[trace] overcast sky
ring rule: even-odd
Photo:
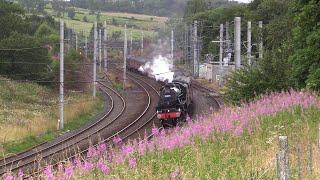
[[[252,1],[253,0],[237,0],[235,1],[241,2],[248,3]]]

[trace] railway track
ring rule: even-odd
[[[111,101],[111,107],[109,111],[96,121],[88,126],[67,137],[63,139],[59,139],[55,142],[51,143],[43,148],[39,147],[31,151],[25,153],[21,153],[19,156],[15,156],[4,159],[0,162],[0,175],[4,174],[7,170],[15,171],[21,168],[34,166],[30,168],[33,169],[38,165],[39,157],[41,160],[45,160],[52,161],[49,159],[54,159],[53,155],[58,154],[58,153],[67,149],[67,147],[78,145],[78,147],[81,147],[83,142],[89,139],[93,134],[98,132],[102,129],[108,126],[115,121],[120,114],[124,111],[126,104],[124,100],[119,93],[113,90],[112,88],[105,86],[102,91],[107,94]],[[113,119],[106,124],[104,123],[105,118],[113,114],[117,117]],[[122,107],[115,107],[120,105],[115,105],[115,101],[119,102],[119,100],[122,101]],[[93,133],[92,129],[96,129]],[[118,98],[117,100],[114,98]]]
[[[134,119],[124,116],[127,106],[125,99],[121,94],[105,84],[101,82],[98,82],[101,90],[110,98],[111,109],[96,122],[74,134],[63,140],[59,140],[55,143],[53,143],[45,148],[37,150],[24,154],[18,156],[10,157],[4,160],[0,160],[0,177],[9,170],[14,171],[21,169],[28,170],[26,173],[28,177],[37,175],[42,172],[41,167],[48,163],[54,166],[63,161],[67,161],[77,156],[85,154],[87,150],[88,144],[92,144],[96,147],[100,143],[106,143],[111,146],[113,137],[119,136],[123,141],[143,135],[146,130],[150,130],[153,125],[156,121],[156,113],[154,112],[154,108],[158,103],[154,99],[158,98],[159,94],[157,88],[154,88],[155,84],[151,85],[150,81],[156,82],[155,81],[134,73],[128,72],[127,74],[129,79],[142,88],[147,97],[147,105],[141,114]],[[201,91],[212,94],[214,92],[197,84],[193,84],[193,87]],[[125,125],[115,125],[118,119],[127,119]],[[221,108],[221,102],[215,98],[211,98],[217,102],[217,106]],[[150,132],[148,139],[153,136]],[[103,121],[108,117],[110,121]],[[132,120],[129,124],[128,119]],[[121,104],[114,102],[122,102]],[[114,127],[109,127],[114,124]]]
[[[199,91],[203,92],[207,94],[207,96],[211,97],[212,101],[214,101],[216,104],[216,108],[220,109],[221,108],[223,107],[223,102],[221,98],[221,95],[213,90],[205,87],[203,86],[199,83],[195,81],[191,81],[193,82],[191,84],[193,88],[198,90]]]
[[[38,169],[44,165],[42,162],[53,164],[57,163],[59,161],[69,159],[73,157],[86,151],[84,147],[86,143],[89,139],[93,141],[97,141],[101,138],[101,134],[113,132],[111,135],[103,136],[103,142],[110,142],[113,137],[121,135],[123,139],[127,139],[151,122],[155,116],[154,110],[151,114],[147,112],[150,108],[151,102],[151,97],[148,91],[152,91],[158,96],[156,89],[149,85],[146,89],[147,84],[142,81],[134,80],[134,76],[132,76],[132,80],[136,82],[146,93],[148,98],[148,102],[146,107],[144,111],[133,121],[124,127],[117,131],[102,132],[105,131],[109,131],[106,129],[118,119],[123,116],[123,112],[124,112],[126,108],[126,104],[124,98],[120,94],[101,82],[99,83],[103,91],[107,93],[112,100],[112,107],[109,112],[95,123],[73,135],[66,139],[57,142],[50,145],[43,149],[12,157],[5,159],[0,162],[0,173],[1,175],[5,173],[10,169],[12,171],[16,171],[19,169],[29,169],[28,174],[34,175],[35,174],[40,172],[33,169]],[[116,94],[119,99],[123,102],[121,107],[115,107],[115,102],[112,98]],[[99,124],[108,116],[114,116],[113,120],[103,124]],[[93,127],[99,125],[99,126],[93,132],[88,131]],[[126,131],[132,127],[136,125],[134,124],[138,124],[138,126],[128,132]],[[145,119],[143,122],[139,124],[137,122],[144,117]],[[41,161],[38,161],[37,157],[41,157]],[[116,111],[118,112],[113,115],[111,113]],[[95,139],[91,138],[95,135],[96,137]],[[113,96],[109,93],[114,93]],[[79,139],[80,134],[82,138]],[[69,153],[71,155],[66,155]]]

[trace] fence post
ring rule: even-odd
[[[280,180],[280,166],[279,159],[279,155],[277,152],[276,157],[276,171],[277,179]]]
[[[289,157],[288,156],[288,140],[287,136],[279,136],[279,143],[280,147],[279,158],[279,172],[280,180],[289,180],[291,178],[290,175]]]
[[[313,159],[312,148],[312,144],[309,144],[308,147],[308,166],[309,178],[312,179],[313,169]]]
[[[300,180],[301,180],[301,146],[298,144],[296,148],[297,150],[296,149],[297,157],[297,179]]]
[[[319,123],[318,130],[318,147],[320,151],[320,125]]]

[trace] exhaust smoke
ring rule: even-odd
[[[161,55],[157,55],[159,56],[154,57],[152,61],[147,63],[139,68],[139,72],[140,71],[144,73],[147,73],[149,77],[153,77],[154,78],[158,81],[161,81],[166,82],[164,81],[172,82],[174,78],[174,72],[172,71],[173,67],[173,61],[168,58]]]

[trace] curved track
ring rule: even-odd
[[[50,160],[55,158],[51,155],[54,155],[64,150],[68,147],[76,146],[77,144],[79,148],[85,140],[86,142],[93,134],[97,133],[112,123],[119,117],[126,107],[126,103],[123,97],[116,91],[109,87],[105,86],[102,90],[111,100],[111,107],[109,111],[96,121],[88,126],[64,138],[58,138],[57,141],[50,143],[42,148],[40,147],[31,151],[19,154],[19,156],[14,156],[4,159],[0,163],[0,174],[4,174],[8,170],[14,171],[23,167],[29,166],[35,163],[34,167],[38,166],[39,160]],[[111,116],[116,116],[112,120],[105,123],[105,119]],[[117,102],[122,102],[122,105],[119,106],[119,103],[114,104],[115,100]],[[47,158],[52,157],[49,159]]]
[[[158,85],[154,80],[134,73],[128,72],[128,78],[142,89],[146,99],[145,108],[134,118],[129,115],[130,109],[128,109],[128,104],[125,100],[132,95],[130,91],[123,95],[112,88],[101,82],[98,82],[100,88],[110,99],[110,103],[111,107],[109,111],[96,121],[88,126],[65,138],[58,138],[56,142],[54,142],[43,148],[19,154],[19,156],[10,157],[4,160],[0,160],[0,177],[8,170],[15,171],[22,169],[31,176],[42,172],[41,168],[47,164],[57,165],[59,162],[69,160],[77,156],[85,153],[89,144],[96,146],[100,143],[106,143],[111,146],[113,137],[119,136],[123,141],[143,135],[145,131],[150,131],[151,127],[157,122],[155,110],[159,96],[156,86]],[[202,91],[213,92],[199,85],[194,85]],[[217,102],[218,109],[222,104],[214,98],[211,98]],[[152,137],[151,133],[148,138]],[[30,170],[26,172],[26,169]]]
[[[123,117],[123,114],[126,108],[126,103],[123,97],[117,92],[103,83],[99,83],[100,85],[100,89],[110,96],[112,107],[109,112],[97,121],[84,129],[83,129],[72,135],[67,138],[58,140],[57,142],[38,150],[34,151],[30,151],[23,153],[18,156],[10,157],[1,161],[0,164],[0,174],[3,174],[9,170],[14,171],[21,169],[28,169],[33,170],[28,173],[33,174],[34,170],[42,167],[46,162],[51,164],[59,161],[65,159],[75,156],[75,154],[81,153],[87,146],[89,140],[96,141],[101,140],[101,134],[103,137],[104,141],[108,141],[112,139],[115,135],[124,134],[124,139],[131,134],[138,131],[137,127],[129,132],[125,133],[128,129],[134,126],[138,121],[144,117],[143,126],[147,123],[145,121],[149,122],[153,119],[155,114],[150,115],[149,111],[151,102],[151,97],[148,91],[151,86],[145,89],[146,84],[141,84],[144,82],[139,82],[139,80],[134,80],[134,77],[131,79],[136,82],[144,91],[147,95],[148,101],[147,105],[143,112],[132,122],[116,131],[114,130],[107,130],[107,127],[111,126],[117,120],[121,118],[128,121],[128,117]],[[112,120],[107,122],[105,120],[107,116],[109,120],[112,116]],[[123,105],[118,105],[121,103],[113,103],[121,100]],[[111,132],[112,135],[103,135]],[[157,92],[155,88],[151,91]],[[94,140],[93,136],[97,136]],[[118,98],[117,100],[113,98]]]

